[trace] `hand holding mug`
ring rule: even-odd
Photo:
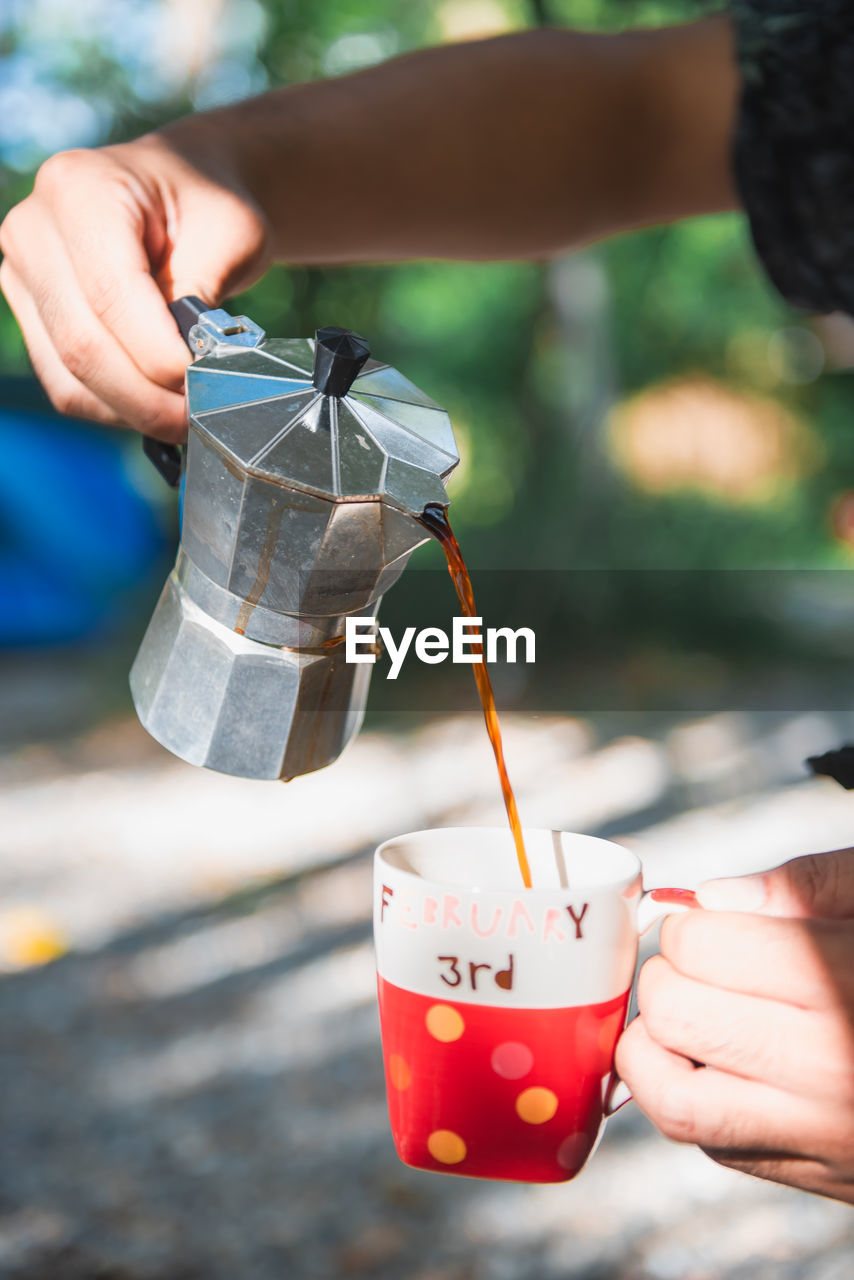
[[[639,1017],[626,1029],[617,1047],[616,1066],[640,1106],[666,1137],[699,1145],[717,1162],[764,1178],[854,1203],[854,848],[796,859],[762,875],[708,882],[696,893],[703,910],[668,919],[662,927],[661,954],[646,962],[638,983]]]

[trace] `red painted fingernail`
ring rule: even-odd
[[[700,906],[694,891],[672,887],[664,887],[651,890],[650,895],[653,901],[671,905],[683,905],[690,908],[696,908]]]

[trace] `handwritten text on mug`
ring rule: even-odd
[[[436,896],[427,895],[411,900],[400,895],[395,903],[395,891],[384,883],[381,887],[380,923],[385,924],[387,912],[391,912],[393,923],[410,930],[431,926],[445,932],[454,929],[467,929],[480,938],[504,936],[511,941],[520,937],[539,935],[543,942],[553,941],[582,940],[584,936],[582,924],[585,920],[590,904],[539,907],[516,898],[509,906],[489,906],[475,901],[464,907],[459,897],[449,893]]]
[[[451,987],[457,987],[464,981],[463,976],[459,968],[459,956],[441,955],[436,958],[447,967],[447,972],[441,972],[439,976],[444,983]],[[514,956],[510,953],[507,967],[494,973],[493,978],[495,985],[504,990],[512,990],[514,966]],[[492,971],[493,965],[486,963],[477,963],[468,961],[468,980],[472,991],[477,991],[478,974],[483,970]]]

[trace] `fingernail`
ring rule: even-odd
[[[697,898],[703,908],[714,910],[727,910],[749,912],[759,911],[765,905],[767,894],[765,878],[764,874],[713,880],[704,883],[697,889]]]

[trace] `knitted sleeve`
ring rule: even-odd
[[[841,310],[854,314],[854,3],[850,0],[731,0],[742,83],[742,91],[734,148],[735,177],[749,218],[756,249],[775,285],[790,303],[814,312]]]

